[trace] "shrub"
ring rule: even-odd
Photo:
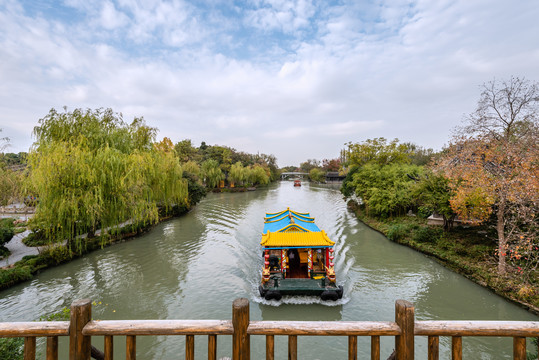
[[[438,239],[439,240],[443,233],[442,229],[438,228],[430,227],[420,227],[414,232],[413,236],[413,240],[419,242],[436,243]]]
[[[0,259],[1,259],[5,258],[11,254],[11,252],[6,247],[2,246],[0,246]]]
[[[46,237],[45,232],[41,230],[36,230],[38,231],[31,232],[24,240],[23,238],[23,243],[27,246],[34,247],[46,245],[50,243],[50,242]]]
[[[14,223],[15,219],[13,218],[2,218],[4,219],[0,219],[0,228],[9,228],[14,226]]]
[[[431,208],[424,206],[420,206],[418,209],[417,215],[418,217],[426,219],[427,218],[433,213],[433,210]]]
[[[16,267],[8,269],[0,270],[0,288],[6,288],[12,285],[32,278],[32,274],[31,270],[29,266],[24,266],[20,267],[16,266]]]
[[[388,230],[387,235],[388,238],[393,241],[398,241],[402,239],[410,232],[411,228],[411,226],[407,224],[394,224],[396,225],[391,225]]]
[[[1,227],[0,230],[0,246],[2,246],[6,243],[10,241],[13,237],[14,235],[14,231],[12,227]]]
[[[41,255],[45,260],[47,264],[52,265],[57,265],[71,259],[73,255],[67,247],[60,245],[54,245],[46,248],[41,254]]]
[[[0,338],[0,360],[16,360],[23,359],[23,355],[24,339],[22,338]]]
[[[518,296],[523,299],[528,300],[533,297],[534,294],[535,296],[535,290],[532,286],[528,285],[522,285],[518,291]]]

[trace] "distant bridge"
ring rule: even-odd
[[[283,172],[281,175],[281,180],[287,180],[291,178],[299,178],[303,179],[306,178],[310,179],[310,177],[309,173],[301,172]],[[340,175],[339,172],[327,172],[326,174],[325,181],[328,182],[341,182],[343,181],[345,177],[344,175]]]
[[[309,174],[308,173],[300,172],[285,172],[281,173],[281,180],[286,180],[292,177],[299,178],[305,178],[305,177],[309,178]]]

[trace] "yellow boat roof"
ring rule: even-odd
[[[268,232],[262,235],[261,245],[267,247],[316,247],[333,246],[335,243],[329,239],[329,238],[324,230],[317,232]]]

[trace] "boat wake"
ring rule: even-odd
[[[340,306],[345,304],[349,302],[351,298],[349,296],[343,295],[343,298],[339,299],[335,301],[326,301],[322,300],[318,297],[310,296],[283,296],[281,300],[267,300],[262,297],[258,295],[258,291],[251,297],[251,301],[257,303],[265,305],[277,307],[283,305],[304,305],[319,304],[325,306],[331,307]]]

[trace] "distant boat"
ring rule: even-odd
[[[301,180],[294,180],[294,186],[301,186]]]
[[[336,300],[342,298],[343,292],[342,286],[337,286],[334,265],[334,242],[330,240],[325,231],[319,229],[309,213],[299,213],[288,209],[277,213],[266,213],[261,243],[263,247],[264,265],[262,272],[261,284],[259,288],[260,295],[267,300],[275,299],[280,300],[283,295],[297,295],[320,296],[322,300]]]

